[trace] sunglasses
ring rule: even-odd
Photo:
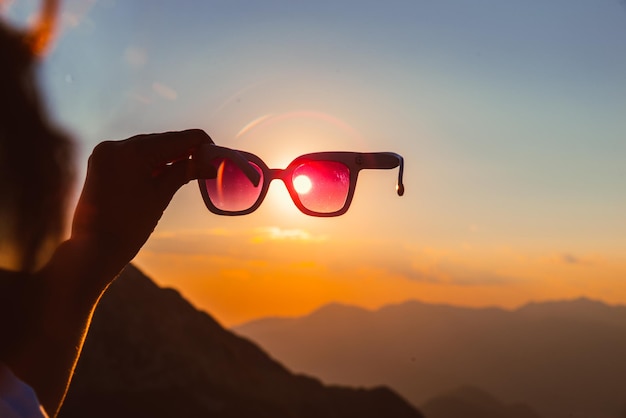
[[[271,169],[256,155],[242,151],[237,151],[237,156],[233,157],[231,149],[231,154],[224,154],[213,157],[208,161],[215,167],[217,175],[213,179],[198,179],[200,190],[207,208],[214,214],[233,216],[244,215],[254,212],[263,202],[272,180],[281,180],[285,185],[294,203],[301,212],[307,215],[319,217],[330,217],[342,215],[348,210],[353,197],[359,172],[363,169],[392,169],[400,166],[396,189],[399,196],[404,195],[404,187],[402,181],[404,160],[399,154],[388,152],[367,153],[347,152],[322,152],[303,155],[296,158],[284,169]],[[242,159],[246,160],[248,164],[240,164]]]

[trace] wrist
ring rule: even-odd
[[[50,260],[41,271],[42,275],[56,282],[51,284],[53,288],[68,294],[64,295],[63,299],[71,297],[90,305],[96,302],[109,285],[119,274],[127,263],[117,260],[112,256],[107,256],[107,249],[97,245],[92,241],[73,237],[60,244]]]

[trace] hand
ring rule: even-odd
[[[72,240],[80,245],[88,259],[97,263],[94,267],[104,270],[105,275],[116,275],[134,257],[153,231],[175,192],[192,179],[216,177],[215,167],[208,163],[212,155],[228,155],[248,173],[253,183],[258,183],[258,173],[235,151],[213,145],[211,138],[203,130],[188,130],[186,131],[136,136],[122,141],[106,141],[97,146],[90,157],[84,188],[78,203],[72,227]]]
[[[241,168],[255,185],[260,181],[260,176],[244,157],[236,151],[216,146],[207,134],[199,129],[137,136],[123,141],[107,141],[98,145],[90,156],[85,184],[75,212],[71,238],[60,245],[46,265],[28,280],[20,280],[21,289],[14,305],[18,308],[14,317],[16,329],[27,330],[21,339],[17,339],[11,344],[19,348],[18,353],[8,364],[14,372],[33,387],[47,410],[55,417],[66,392],[96,304],[105,289],[124,267],[136,254],[152,232],[176,191],[184,184],[195,178],[211,178],[216,176],[216,171],[210,161],[218,157],[229,158]]]

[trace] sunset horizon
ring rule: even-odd
[[[296,228],[285,229],[270,227],[197,230],[170,234],[157,231],[136,259],[135,264],[162,286],[175,288],[199,309],[209,312],[225,325],[230,326],[268,316],[303,316],[329,303],[341,303],[371,309],[412,300],[468,307],[496,307],[515,309],[533,302],[560,301],[587,298],[611,305],[626,305],[625,270],[619,259],[611,260],[590,256],[580,259],[570,254],[543,253],[517,254],[508,249],[486,251],[483,257],[498,257],[489,261],[494,270],[481,270],[480,251],[464,247],[455,251],[430,248],[412,249],[413,253],[419,255],[412,264],[402,264],[407,249],[393,250],[393,255],[376,253],[386,245],[355,241],[341,245],[346,241]],[[168,248],[177,247],[180,252],[163,252]],[[589,285],[588,277],[594,277],[595,288]],[[210,257],[202,256],[203,251],[212,252]],[[216,254],[215,248],[227,249]]]

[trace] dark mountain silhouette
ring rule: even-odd
[[[466,386],[436,397],[424,403],[421,409],[427,418],[433,418],[541,418],[538,414],[526,405],[522,404],[517,404],[505,405],[497,400],[492,396],[477,388]]]
[[[621,416],[626,399],[626,307],[613,307],[586,299],[562,302],[534,303],[514,311],[492,308],[476,309],[428,304],[414,301],[370,311],[336,304],[327,306],[305,317],[294,319],[269,318],[251,322],[235,329],[237,333],[252,338],[292,370],[314,374],[330,384],[367,385],[380,382],[392,387],[415,405],[422,405],[452,388],[468,385],[479,387],[507,404],[522,402],[529,405],[541,415],[548,418],[583,417],[605,418]]]
[[[374,417],[418,418],[423,416],[388,388],[360,389],[323,385],[313,378],[291,373],[249,341],[226,330],[207,314],[196,310],[175,291],[158,287],[134,267],[129,266],[107,292],[97,310],[69,393],[60,415],[61,418],[183,417],[187,418],[206,417],[234,418],[245,417],[289,418]]]

